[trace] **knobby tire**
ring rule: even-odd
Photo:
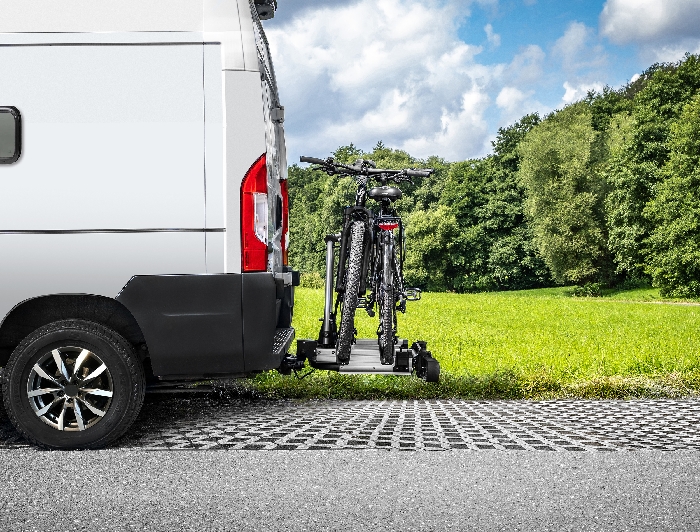
[[[379,300],[380,322],[379,338],[380,358],[381,363],[385,365],[390,365],[394,363],[394,283],[392,267],[393,267],[393,239],[391,234],[385,234],[382,239],[382,263],[383,267]]]
[[[350,358],[350,353],[355,334],[354,319],[359,297],[359,289],[361,277],[363,253],[363,242],[365,230],[365,224],[359,220],[352,223],[350,238],[350,248],[343,301],[340,327],[338,335],[337,352],[337,358],[340,363],[347,363]]]

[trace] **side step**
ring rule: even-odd
[[[273,352],[275,356],[281,358],[289,352],[289,349],[295,337],[295,328],[278,328],[275,333],[273,345]]]

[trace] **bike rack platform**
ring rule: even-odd
[[[380,362],[380,353],[377,340],[369,339],[358,339],[351,349],[350,360],[347,365],[340,365],[338,369],[339,373],[352,374],[381,374],[410,375],[412,371],[412,360],[410,356],[408,359],[408,365],[406,369],[402,368],[398,369],[393,365],[382,365]],[[317,348],[316,360],[309,363],[322,364],[330,364],[337,365],[336,355],[334,349],[329,349]],[[397,346],[395,359],[400,351],[400,347]]]
[[[380,353],[377,339],[357,339],[356,343],[352,345],[349,363],[344,365],[338,363],[335,349],[318,347],[317,342],[312,340],[297,340],[297,354],[289,362],[298,365],[299,370],[307,360],[312,368],[339,372],[345,374],[395,375],[410,376],[415,372],[417,376],[431,382],[437,382],[440,370],[439,364],[426,349],[426,343],[421,341],[414,342],[409,349],[407,340],[398,340],[395,349],[395,365],[382,365],[380,361]]]

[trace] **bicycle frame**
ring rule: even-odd
[[[406,292],[403,279],[403,267],[405,254],[403,222],[393,207],[393,202],[401,197],[401,190],[386,185],[390,182],[410,181],[410,177],[427,177],[433,170],[378,170],[372,161],[359,160],[352,166],[336,163],[330,158],[325,160],[301,156],[301,161],[318,165],[330,175],[337,174],[353,176],[357,183],[355,204],[344,209],[343,228],[339,234],[326,236],[326,281],[324,315],[318,342],[319,346],[333,349],[340,340],[338,355],[346,365],[349,359],[348,345],[352,323],[346,320],[346,316],[353,320],[356,309],[363,305],[370,316],[374,316],[374,305],[378,304],[380,311],[379,343],[383,353],[382,364],[393,364],[393,350],[386,355],[387,336],[393,338],[392,347],[396,341],[396,309],[405,312],[405,300],[418,299]],[[351,306],[349,314],[342,313],[341,331],[337,330],[336,319],[341,304],[347,297]],[[353,244],[352,275],[347,281],[351,232],[355,244],[362,234],[362,247]],[[378,202],[380,209],[373,211],[365,206],[368,196]],[[368,183],[373,176],[382,187],[373,189],[368,193]],[[337,267],[334,254],[336,242],[339,246]],[[346,281],[352,284],[350,293],[346,294]],[[361,223],[364,228],[364,236],[357,223]],[[419,293],[418,289],[410,289],[411,294]],[[386,314],[387,309],[391,309],[391,315]],[[368,287],[371,291],[366,298]]]

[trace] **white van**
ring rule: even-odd
[[[55,448],[93,448],[108,444],[125,432],[140,410],[146,386],[240,376],[282,367],[294,334],[291,323],[296,275],[287,265],[288,218],[283,116],[268,48],[260,19],[274,15],[273,0],[4,0],[0,20],[0,346],[4,403],[13,424],[32,442]]]

